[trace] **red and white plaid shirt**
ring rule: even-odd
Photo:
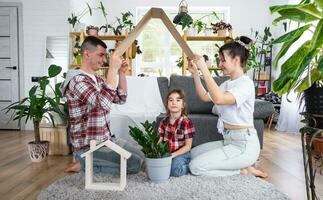
[[[110,123],[110,112],[112,103],[121,104],[125,103],[127,96],[126,92],[119,89],[114,89],[110,86],[100,77],[96,75],[97,84],[88,76],[84,74],[80,74],[73,77],[70,81],[65,92],[65,95],[67,99],[69,113],[70,129],[71,141],[73,148],[73,152],[77,151],[89,145],[90,140],[95,140],[100,143],[111,138]]]
[[[163,141],[168,141],[168,143],[169,149],[171,153],[178,150],[179,149],[185,145],[185,139],[193,138],[193,137],[195,133],[195,129],[192,122],[191,121],[188,117],[184,115],[175,120],[175,121],[172,125],[170,122],[169,117],[164,118],[160,123],[158,130],[160,135],[163,139]]]

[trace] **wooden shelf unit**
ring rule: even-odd
[[[98,38],[104,41],[118,41],[116,42],[122,41],[128,37],[128,33],[124,34],[126,35],[99,35]],[[73,52],[74,46],[76,41],[75,41],[77,36],[80,36],[80,43],[81,45],[87,35],[85,35],[87,34],[83,31],[79,32],[70,32],[70,34],[69,34],[72,39],[72,50]],[[130,46],[125,53],[125,56],[129,66],[129,74],[132,74],[132,59],[129,55],[133,54],[132,53],[132,49]],[[82,64],[70,63],[69,66],[71,68],[79,67]],[[108,69],[108,67],[103,67],[100,69]]]
[[[187,32],[185,31],[182,37],[183,37],[184,41],[218,41],[222,41],[225,43],[228,41],[232,40],[232,38],[227,36],[222,36],[212,35],[208,36],[198,35],[187,35]],[[185,75],[186,73],[187,60],[186,57],[187,57],[183,51],[182,52],[183,65],[182,68],[182,75]],[[220,70],[220,68],[216,67],[211,67],[213,68],[209,68],[209,70]],[[232,33],[229,33],[229,35],[232,35]]]

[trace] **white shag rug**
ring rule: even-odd
[[[53,183],[39,194],[38,199],[43,200],[59,199],[78,200],[84,199],[88,200],[92,199],[127,200],[160,200],[164,199],[171,200],[195,200],[200,199],[204,200],[208,199],[225,200],[283,200],[289,199],[286,195],[280,192],[269,183],[253,176],[238,175],[223,177],[201,177],[190,175],[179,177],[171,177],[169,182],[157,184],[150,182],[144,171],[134,175],[127,175],[127,184],[124,191],[102,191],[84,190],[84,173],[78,173],[64,178]],[[95,182],[118,182],[119,178],[106,174],[95,174],[94,177]]]

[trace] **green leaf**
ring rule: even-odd
[[[87,5],[90,15],[91,17],[92,15],[92,10],[89,4],[87,3],[85,4]]]
[[[309,24],[298,28],[283,35],[272,41],[271,44],[277,44],[279,43],[286,42],[296,39],[294,38],[299,38],[305,31],[311,27],[311,25]]]
[[[315,4],[311,3],[307,4],[289,5],[270,6],[270,10],[272,14],[277,12],[278,13],[283,17],[286,19],[288,19],[299,22],[309,22],[321,19],[322,17],[322,13],[316,8]]]
[[[34,95],[38,87],[39,86],[33,86],[29,91],[29,95],[30,97]]]
[[[318,69],[323,76],[323,56],[321,55],[318,60]]]
[[[278,64],[278,62],[280,59],[281,58],[284,56],[289,49],[292,44],[300,38],[300,36],[295,38],[294,39],[284,43],[274,59],[272,64],[274,69],[276,69]]]
[[[311,49],[322,48],[323,48],[323,20],[322,18],[317,25],[312,38]]]
[[[287,93],[292,89],[291,86],[292,86],[294,82],[296,82],[298,77],[300,77],[296,75],[299,74],[299,69],[304,59],[308,53],[310,48],[310,40],[303,43],[303,44],[297,51],[286,60],[283,64],[281,68],[281,72],[278,78],[278,79],[273,82],[273,91],[277,94],[281,95],[285,93]]]
[[[315,0],[315,4],[322,10],[323,10],[323,1],[321,0]]]
[[[48,69],[48,74],[50,78],[57,76],[62,70],[63,69],[59,66],[52,64]]]
[[[320,80],[321,75],[318,69],[317,68],[313,68],[315,69],[312,69],[310,74],[311,76],[311,81],[310,83],[308,78],[304,78],[303,82],[299,85],[296,89],[297,92],[301,92],[307,89],[312,86],[312,84],[316,82],[318,80]]]

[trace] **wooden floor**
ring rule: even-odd
[[[40,191],[45,188],[56,180],[68,175],[63,172],[64,166],[72,160],[72,156],[49,156],[46,162],[38,163],[32,163],[28,156],[26,143],[32,140],[33,136],[32,132],[5,131],[0,131],[0,199],[36,199]],[[269,173],[270,177],[267,180],[284,193],[288,195],[291,199],[298,200],[302,200],[306,199],[306,193],[304,179],[303,163],[301,150],[300,135],[284,134],[273,131],[265,130],[264,147],[261,154],[260,160],[257,164],[258,167]],[[323,199],[323,176],[317,174],[316,181],[317,192],[321,189],[320,198]]]

